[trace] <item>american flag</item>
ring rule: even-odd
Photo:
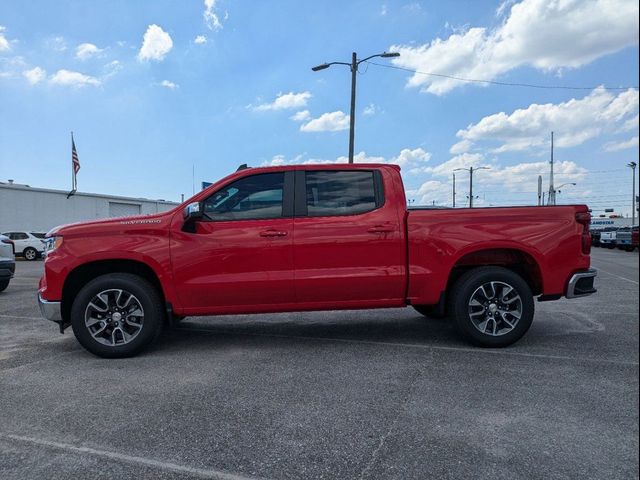
[[[78,175],[77,174],[80,169],[80,164],[73,137],[72,138],[72,166],[74,173],[74,175]]]

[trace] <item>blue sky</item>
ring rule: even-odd
[[[415,2],[405,1],[302,2],[298,1],[242,2],[233,0],[151,1],[5,1],[0,4],[0,182],[10,178],[33,186],[66,189],[70,184],[70,130],[74,131],[81,164],[79,190],[174,200],[193,193],[192,168],[196,184],[221,178],[242,163],[251,165],[343,161],[348,149],[349,69],[338,66],[315,73],[309,67],[327,61],[348,61],[354,49],[362,57],[388,50],[401,52],[399,59],[375,62],[411,70],[508,83],[606,88],[576,90],[527,88],[462,82],[363,63],[358,79],[356,127],[356,160],[400,163],[410,198],[419,203],[451,204],[451,172],[457,167],[490,166],[475,177],[476,205],[524,204],[536,201],[537,175],[542,174],[547,189],[549,131],[556,131],[557,183],[576,182],[562,189],[559,201],[589,203],[596,210],[610,207],[627,214],[630,210],[631,173],[625,164],[638,158],[638,3],[631,0],[563,0]],[[459,170],[457,203],[464,204],[469,177]]]

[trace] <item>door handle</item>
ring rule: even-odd
[[[370,233],[389,233],[394,231],[395,230],[393,226],[377,225],[376,225],[366,230]]]
[[[283,237],[285,236],[289,233],[285,231],[268,230],[260,232],[260,236],[265,237]]]

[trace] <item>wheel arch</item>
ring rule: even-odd
[[[484,248],[465,253],[457,259],[450,271],[446,289],[448,292],[460,276],[471,269],[484,266],[498,266],[509,269],[523,278],[529,286],[534,296],[542,294],[544,288],[542,271],[539,263],[532,254],[522,249],[510,247],[501,248]]]
[[[93,279],[106,274],[113,273],[128,273],[136,275],[146,280],[153,285],[161,297],[162,301],[166,303],[166,296],[159,278],[156,272],[147,264],[141,261],[130,259],[110,259],[90,261],[77,266],[66,276],[62,291],[61,308],[61,312],[63,320],[68,322],[70,318],[71,307],[76,296],[83,286]]]

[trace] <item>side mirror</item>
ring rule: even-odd
[[[203,217],[203,206],[202,202],[195,202],[188,204],[185,208],[183,212],[183,217],[186,222],[198,220]]]

